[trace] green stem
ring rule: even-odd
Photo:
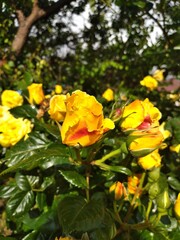
[[[151,199],[150,199],[148,203],[148,205],[146,213],[146,220],[148,220],[150,212],[152,207],[152,203],[153,203]]]
[[[90,172],[89,165],[86,171],[86,181],[87,185],[86,192],[86,197],[88,203],[90,199]]]
[[[95,162],[95,165],[100,165],[98,164],[102,163],[108,159],[114,156],[119,154],[120,152],[121,154],[121,149],[120,148],[113,151],[108,154],[107,154],[100,159],[98,160],[93,161]]]
[[[80,150],[79,149],[74,147],[74,150],[76,155],[76,159],[78,163],[82,163],[82,159],[80,154]]]
[[[117,202],[115,201],[113,201],[113,208],[115,213],[116,219],[120,224],[122,224],[122,220],[121,220],[117,206]]]

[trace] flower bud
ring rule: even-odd
[[[157,207],[158,207],[158,211],[162,213],[165,212],[166,212],[166,210],[170,207],[171,203],[168,192],[166,189],[164,192],[163,192],[159,195],[158,196],[156,199]]]
[[[137,174],[133,176],[129,176],[128,179],[128,191],[130,194],[134,194],[138,191],[137,190],[139,191],[138,196],[141,194],[142,190],[143,189],[138,189],[140,181],[141,175],[142,174]]]
[[[168,185],[167,182],[166,177],[163,175],[159,175],[161,176],[157,179],[159,180],[157,181],[152,184],[151,185],[149,189],[149,197],[152,201],[154,199],[162,193],[164,192],[164,189],[166,189]]]
[[[180,219],[180,193],[179,193],[174,205],[174,211],[177,219]]]
[[[144,170],[148,170],[153,168],[156,167],[156,168],[160,166],[161,162],[161,157],[159,153],[158,154],[158,150],[156,150],[151,153],[145,156],[138,159],[138,163]]]
[[[113,193],[115,201],[116,200],[121,200],[119,199],[123,198],[127,197],[126,187],[125,189],[124,184],[118,181],[116,182],[110,187],[109,192],[112,193]]]
[[[158,168],[155,168],[152,170],[148,172],[148,181],[149,183],[154,182],[158,180],[160,176],[160,167],[156,167]]]
[[[108,88],[102,95],[102,97],[106,99],[108,101],[113,101],[114,99],[114,93],[112,89]]]
[[[159,128],[154,128],[147,131],[135,131],[130,134],[127,139],[127,145],[132,155],[136,157],[142,157],[147,155],[148,154],[149,154],[159,147],[162,143],[164,138],[163,137],[162,133],[157,129]]]

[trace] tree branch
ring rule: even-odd
[[[12,43],[12,50],[17,57],[21,52],[25,44],[27,38],[29,34],[30,30],[35,23],[36,22],[40,19],[44,17],[48,17],[53,14],[58,13],[60,9],[66,5],[75,0],[60,0],[57,2],[56,2],[46,9],[44,9],[40,8],[38,4],[38,0],[34,0],[34,1],[31,13],[29,13],[31,14],[27,17],[26,18],[22,10],[18,10],[16,11],[18,23],[19,23],[19,27],[15,37]]]

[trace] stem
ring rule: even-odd
[[[86,192],[86,197],[88,203],[90,199],[90,172],[89,165],[86,171],[86,181],[87,185]]]
[[[117,208],[117,202],[115,201],[113,201],[113,208],[115,213],[116,219],[121,225],[122,223],[122,221],[120,217],[119,212]]]
[[[146,220],[148,220],[150,212],[152,207],[152,203],[153,203],[151,199],[150,199],[148,203],[148,207],[146,213]]]
[[[80,162],[81,164],[82,160],[80,153],[80,150],[78,148],[74,148],[75,153],[76,155],[76,159],[79,164]]]
[[[120,152],[121,154],[121,149],[120,148],[113,151],[101,158],[101,159],[93,161],[95,162],[95,165],[100,165],[98,164],[102,163],[108,159],[114,156],[119,154]]]

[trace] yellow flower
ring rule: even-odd
[[[160,82],[164,80],[164,74],[163,76],[164,70],[160,70],[158,69],[153,73],[152,77],[153,75],[153,79],[154,78],[158,81]]]
[[[180,152],[180,144],[176,145],[174,145],[170,146],[170,150],[175,152],[178,153]]]
[[[9,111],[8,109],[10,108],[6,106],[0,106],[0,125],[7,121],[8,119],[12,117],[12,115]]]
[[[50,104],[48,113],[50,114],[51,118],[59,122],[59,121],[63,121],[65,117],[66,111],[66,104],[65,106],[66,95],[54,95],[50,100]]]
[[[174,211],[177,218],[178,219],[180,219],[180,193],[179,193],[174,205]]]
[[[133,129],[137,129],[141,130],[150,128],[155,127],[159,125],[159,119],[161,118],[161,114],[159,110],[150,102],[148,98],[147,97],[144,101],[136,100],[124,107],[122,114],[122,118],[121,127],[123,131],[125,131]]]
[[[140,81],[140,83],[141,85],[146,87],[150,90],[152,91],[153,90],[157,88],[158,87],[158,83],[156,79],[150,76],[145,76],[147,77],[143,78],[144,79]]]
[[[8,106],[6,107],[13,108],[19,106],[21,106],[23,103],[23,97],[16,91],[10,90],[6,90],[2,92],[1,97],[1,101],[3,106]]]
[[[169,130],[165,130],[165,122],[163,122],[159,127],[159,129],[163,135],[164,139],[166,139],[170,137],[171,136],[171,132]]]
[[[123,198],[127,197],[126,187],[125,189],[124,184],[118,181],[116,182],[110,187],[109,192],[114,194],[114,199],[117,200],[121,200],[119,199]]]
[[[0,124],[0,145],[4,147],[10,147],[14,145],[24,137],[24,139],[27,139],[29,133],[31,132],[32,126],[31,122],[29,120],[21,118],[14,118],[11,114],[7,120]]]
[[[161,162],[161,157],[159,153],[158,154],[158,150],[156,150],[151,153],[145,156],[138,159],[138,163],[144,170],[148,170],[154,168],[152,167],[156,167],[160,166]]]
[[[114,99],[114,93],[112,89],[108,88],[102,95],[102,97],[106,99],[108,101],[113,101]]]
[[[131,194],[135,194],[138,190],[138,196],[141,194],[142,190],[143,189],[138,189],[139,184],[140,182],[141,174],[137,174],[133,176],[129,176],[128,179],[128,193]]]
[[[55,93],[57,94],[61,94],[63,89],[61,85],[55,85]]]
[[[105,132],[115,127],[113,121],[107,118],[104,119],[102,108],[102,105],[98,102],[94,96],[91,96],[84,92],[78,90],[73,92],[71,96],[67,96],[66,103],[66,115],[63,123],[61,128],[61,132],[62,142],[70,146],[87,146],[91,145],[99,140]]]
[[[128,136],[127,144],[130,151],[133,156],[140,157],[146,156],[146,155],[151,153],[152,152],[156,149],[160,147],[164,139],[162,133],[157,129],[152,129],[148,131],[135,131]]]
[[[30,104],[39,104],[44,100],[45,96],[43,91],[42,84],[38,84],[35,83],[31,84],[29,87],[28,85],[29,96],[29,100]]]

